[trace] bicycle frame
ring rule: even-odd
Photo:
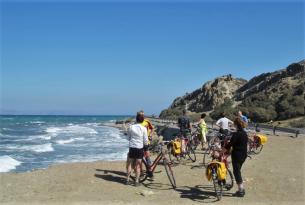
[[[163,152],[165,151],[161,151],[161,152],[156,158],[153,162],[151,166],[150,167],[150,168],[153,173],[154,171],[157,166],[159,162],[160,160],[161,162],[161,159],[165,158],[165,154]]]

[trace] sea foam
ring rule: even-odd
[[[5,155],[4,156],[0,156],[0,172],[8,172],[8,171],[16,169],[16,167],[20,165],[22,163],[9,156]]]

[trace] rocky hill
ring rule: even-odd
[[[303,61],[289,65],[287,68],[268,73],[264,73],[249,80],[249,81],[239,78],[235,78],[230,75],[220,77],[206,83],[200,88],[192,92],[181,97],[176,98],[168,109],[163,110],[160,115],[161,118],[175,118],[180,115],[182,110],[186,109],[192,113],[205,112],[211,113],[211,117],[215,118],[219,117],[220,112],[224,111],[231,115],[239,109],[243,111],[254,120],[260,122],[274,120],[280,120],[287,119],[304,115],[305,94],[305,61]]]

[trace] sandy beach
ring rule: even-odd
[[[52,166],[44,170],[37,170],[25,173],[4,173],[0,174],[0,204],[179,204],[199,204],[212,203],[216,201],[213,190],[212,183],[206,180],[205,173],[205,169],[201,166],[202,158],[202,151],[197,151],[197,162],[192,163],[188,160],[179,165],[174,167],[177,186],[176,190],[172,189],[167,178],[165,171],[162,165],[158,166],[156,170],[154,181],[145,181],[142,186],[137,187],[125,185],[125,162],[122,161],[112,162],[101,161],[89,163],[84,163],[62,164]],[[295,139],[288,136],[269,136],[268,141],[261,153],[247,160],[242,170],[243,177],[245,182],[246,194],[245,198],[235,198],[230,195],[236,191],[236,184],[231,191],[226,191],[222,199],[218,204],[303,204],[305,200],[305,174],[304,170],[305,158],[304,154],[305,150],[305,139],[303,135]]]

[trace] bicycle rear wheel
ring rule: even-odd
[[[233,179],[233,175],[231,171],[232,170],[227,169],[227,173],[225,182],[225,186],[226,190],[229,190],[233,187],[234,183]]]
[[[164,158],[163,161],[164,166],[166,171],[166,173],[171,184],[174,189],[176,188],[176,183],[175,178],[174,176],[172,167],[169,161],[167,161],[169,160]]]
[[[195,162],[196,160],[196,155],[191,145],[189,145],[185,148],[187,149],[186,152],[189,158],[192,162]]]
[[[141,172],[139,180],[140,184],[141,183],[145,181],[147,179],[148,175],[149,166],[148,166],[146,161],[144,160],[142,160],[141,167]]]
[[[263,147],[263,145],[261,144],[257,144],[257,146],[252,149],[253,153],[258,154],[262,151]]]
[[[216,194],[217,200],[221,200],[222,195],[223,191],[222,182],[218,180],[217,169],[216,167],[212,167],[212,177],[214,188]]]

